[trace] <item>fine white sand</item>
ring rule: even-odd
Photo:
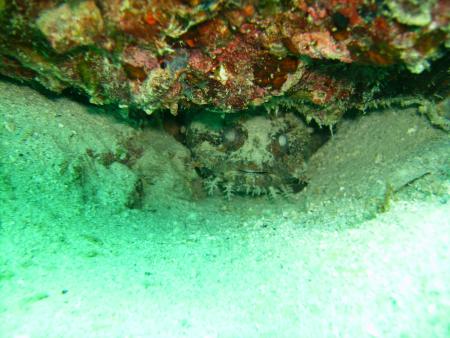
[[[0,81],[0,337],[354,337],[450,337],[450,232],[448,134],[431,127],[427,120],[412,109],[378,112],[342,123],[333,138],[314,156],[308,167],[309,187],[290,200],[203,198],[196,188],[195,175],[187,165],[188,152],[175,141],[155,128],[138,129],[110,115],[65,99],[46,97],[28,88]],[[124,150],[124,139],[146,149],[132,168],[116,161],[111,166],[92,154],[115,153],[119,158]],[[143,189],[136,191],[136,182],[141,182]]]

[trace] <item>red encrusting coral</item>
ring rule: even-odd
[[[405,0],[393,0],[387,3],[364,0],[313,0],[273,1],[246,0],[230,2],[221,0],[206,1],[194,0],[122,0],[42,1],[31,0],[8,3],[0,8],[0,22],[3,28],[0,34],[0,73],[13,78],[39,82],[51,90],[60,91],[71,87],[85,93],[95,104],[116,103],[122,107],[135,106],[149,113],[166,108],[176,115],[181,107],[205,105],[226,112],[232,112],[267,103],[293,107],[320,124],[334,124],[345,110],[360,104],[362,99],[370,96],[378,82],[377,75],[363,81],[352,75],[363,64],[379,69],[381,74],[393,67],[398,71],[420,73],[429,68],[432,62],[446,54],[449,43],[449,3],[443,0],[417,2]],[[324,67],[332,68],[332,72],[323,72]],[[347,73],[338,69],[353,69]]]

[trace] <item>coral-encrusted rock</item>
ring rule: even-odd
[[[304,32],[295,34],[291,39],[291,43],[299,54],[306,55],[314,59],[323,59],[338,60],[344,62],[351,62],[350,53],[345,45],[345,44],[337,42],[328,31],[323,32]]]
[[[234,1],[166,0],[82,0],[78,1],[48,0],[0,2],[0,74],[24,81],[37,81],[49,89],[58,92],[70,88],[86,94],[94,104],[114,104],[142,109],[149,113],[165,108],[175,115],[182,109],[202,105],[220,112],[234,112],[265,103],[269,110],[284,107],[297,111],[323,125],[335,124],[345,111],[351,108],[363,108],[385,84],[399,74],[423,74],[435,61],[445,59],[450,45],[450,6],[447,0],[397,0],[383,1],[355,0],[273,1],[251,0]],[[437,85],[433,77],[421,77],[428,80],[432,89]]]
[[[73,5],[63,3],[58,7],[47,10],[42,13],[36,22],[38,28],[44,35],[54,49],[59,53],[64,53],[75,47],[86,46],[94,44],[95,40],[103,33],[103,20],[101,14],[94,1],[84,1]]]

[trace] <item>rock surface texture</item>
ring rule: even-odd
[[[292,0],[283,1],[269,0],[213,1],[191,0],[38,0],[0,0],[0,73],[16,80],[35,82],[54,92],[72,91],[87,95],[93,104],[113,104],[124,110],[141,109],[149,114],[165,109],[175,115],[186,109],[201,106],[210,110],[231,113],[262,105],[271,112],[286,108],[322,125],[334,125],[348,109],[366,110],[388,95],[409,95],[416,99],[419,94],[434,102],[423,109],[439,120],[443,113],[433,106],[449,95],[448,56],[450,24],[450,6],[447,0],[402,0],[380,1],[358,0]]]

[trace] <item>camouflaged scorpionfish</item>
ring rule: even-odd
[[[254,196],[267,195],[273,197],[280,195],[288,195],[300,191],[306,184],[303,176],[307,158],[324,142],[324,136],[316,133],[297,116],[291,113],[277,116],[257,115],[235,118],[222,119],[211,113],[197,115],[186,128],[186,144],[191,150],[195,168],[204,181],[204,187],[210,196],[221,192],[228,200],[235,194]]]

